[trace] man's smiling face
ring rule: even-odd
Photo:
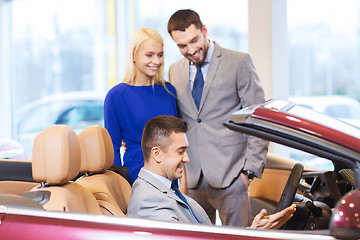
[[[164,150],[160,148],[160,157],[161,161],[160,168],[161,173],[159,174],[171,180],[181,178],[184,170],[185,163],[190,162],[186,151],[189,146],[189,144],[185,133],[177,133],[173,132],[169,138],[170,145]]]
[[[182,55],[190,61],[197,65],[203,63],[206,57],[207,52],[209,47],[209,43],[207,39],[207,29],[205,25],[203,25],[202,29],[198,29],[194,24],[191,24],[185,31],[175,30],[171,32],[171,36],[177,45]]]

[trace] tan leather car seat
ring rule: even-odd
[[[114,152],[111,138],[107,130],[101,126],[96,125],[85,128],[78,136],[81,149],[81,157],[82,159],[80,172],[87,174],[75,181],[91,191],[97,200],[103,214],[109,215],[122,216],[126,215],[131,192],[131,186],[124,177],[112,171],[108,170],[112,165],[114,160]]]
[[[43,206],[46,210],[53,211],[75,212],[101,214],[100,208],[91,192],[81,185],[72,181],[79,173],[81,161],[79,141],[76,134],[72,128],[64,125],[53,125],[37,135],[34,141],[32,165],[32,173],[35,181],[42,183],[42,186],[31,190],[32,196],[36,194],[48,193],[49,199],[43,200]]]

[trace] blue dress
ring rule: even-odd
[[[128,180],[131,185],[136,179],[140,170],[144,164],[141,143],[143,129],[147,121],[156,116],[161,115],[165,115],[178,116],[176,100],[176,93],[175,89],[171,84],[167,82],[166,87],[168,91],[161,85],[157,84],[153,86],[133,86],[121,83],[113,87],[106,95],[104,107],[104,115],[105,127],[108,131],[113,142],[115,155],[114,160],[115,165],[127,167],[129,170],[129,176]],[[122,163],[120,154],[121,140],[126,143],[127,150],[124,155]]]

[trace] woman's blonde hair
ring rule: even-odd
[[[149,39],[153,39],[163,45],[163,40],[160,34],[156,30],[149,28],[141,28],[134,32],[129,42],[127,50],[126,61],[123,80],[121,81],[124,83],[133,85],[135,83],[136,73],[133,58],[139,47],[143,42]],[[157,73],[151,80],[151,84],[161,84],[165,86],[165,82],[163,78],[164,72],[164,64],[162,64]]]

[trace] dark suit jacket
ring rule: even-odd
[[[189,61],[183,58],[172,65],[169,71],[169,80],[176,87],[177,98],[181,116],[188,124],[189,128],[187,135],[190,147],[188,151],[190,162],[186,166],[188,188],[193,188],[197,185],[202,171],[208,184],[215,188],[227,188],[238,175],[242,169],[254,171],[257,177],[261,177],[267,153],[267,142],[255,137],[248,136],[228,129],[222,124],[228,120],[230,114],[244,107],[265,102],[264,94],[250,56],[245,53],[229,50],[221,47],[215,43],[214,51],[211,59],[204,86],[199,110],[197,109],[192,96],[189,81]]]
[[[200,222],[204,224],[212,224],[206,213],[198,203],[188,196],[184,195],[190,206],[193,212],[190,211],[189,206],[184,203],[174,192],[153,176],[141,168],[139,176],[132,186],[132,191],[130,201],[128,206],[127,215],[131,217],[142,218],[163,221],[189,223],[198,223],[192,214],[194,213]]]

